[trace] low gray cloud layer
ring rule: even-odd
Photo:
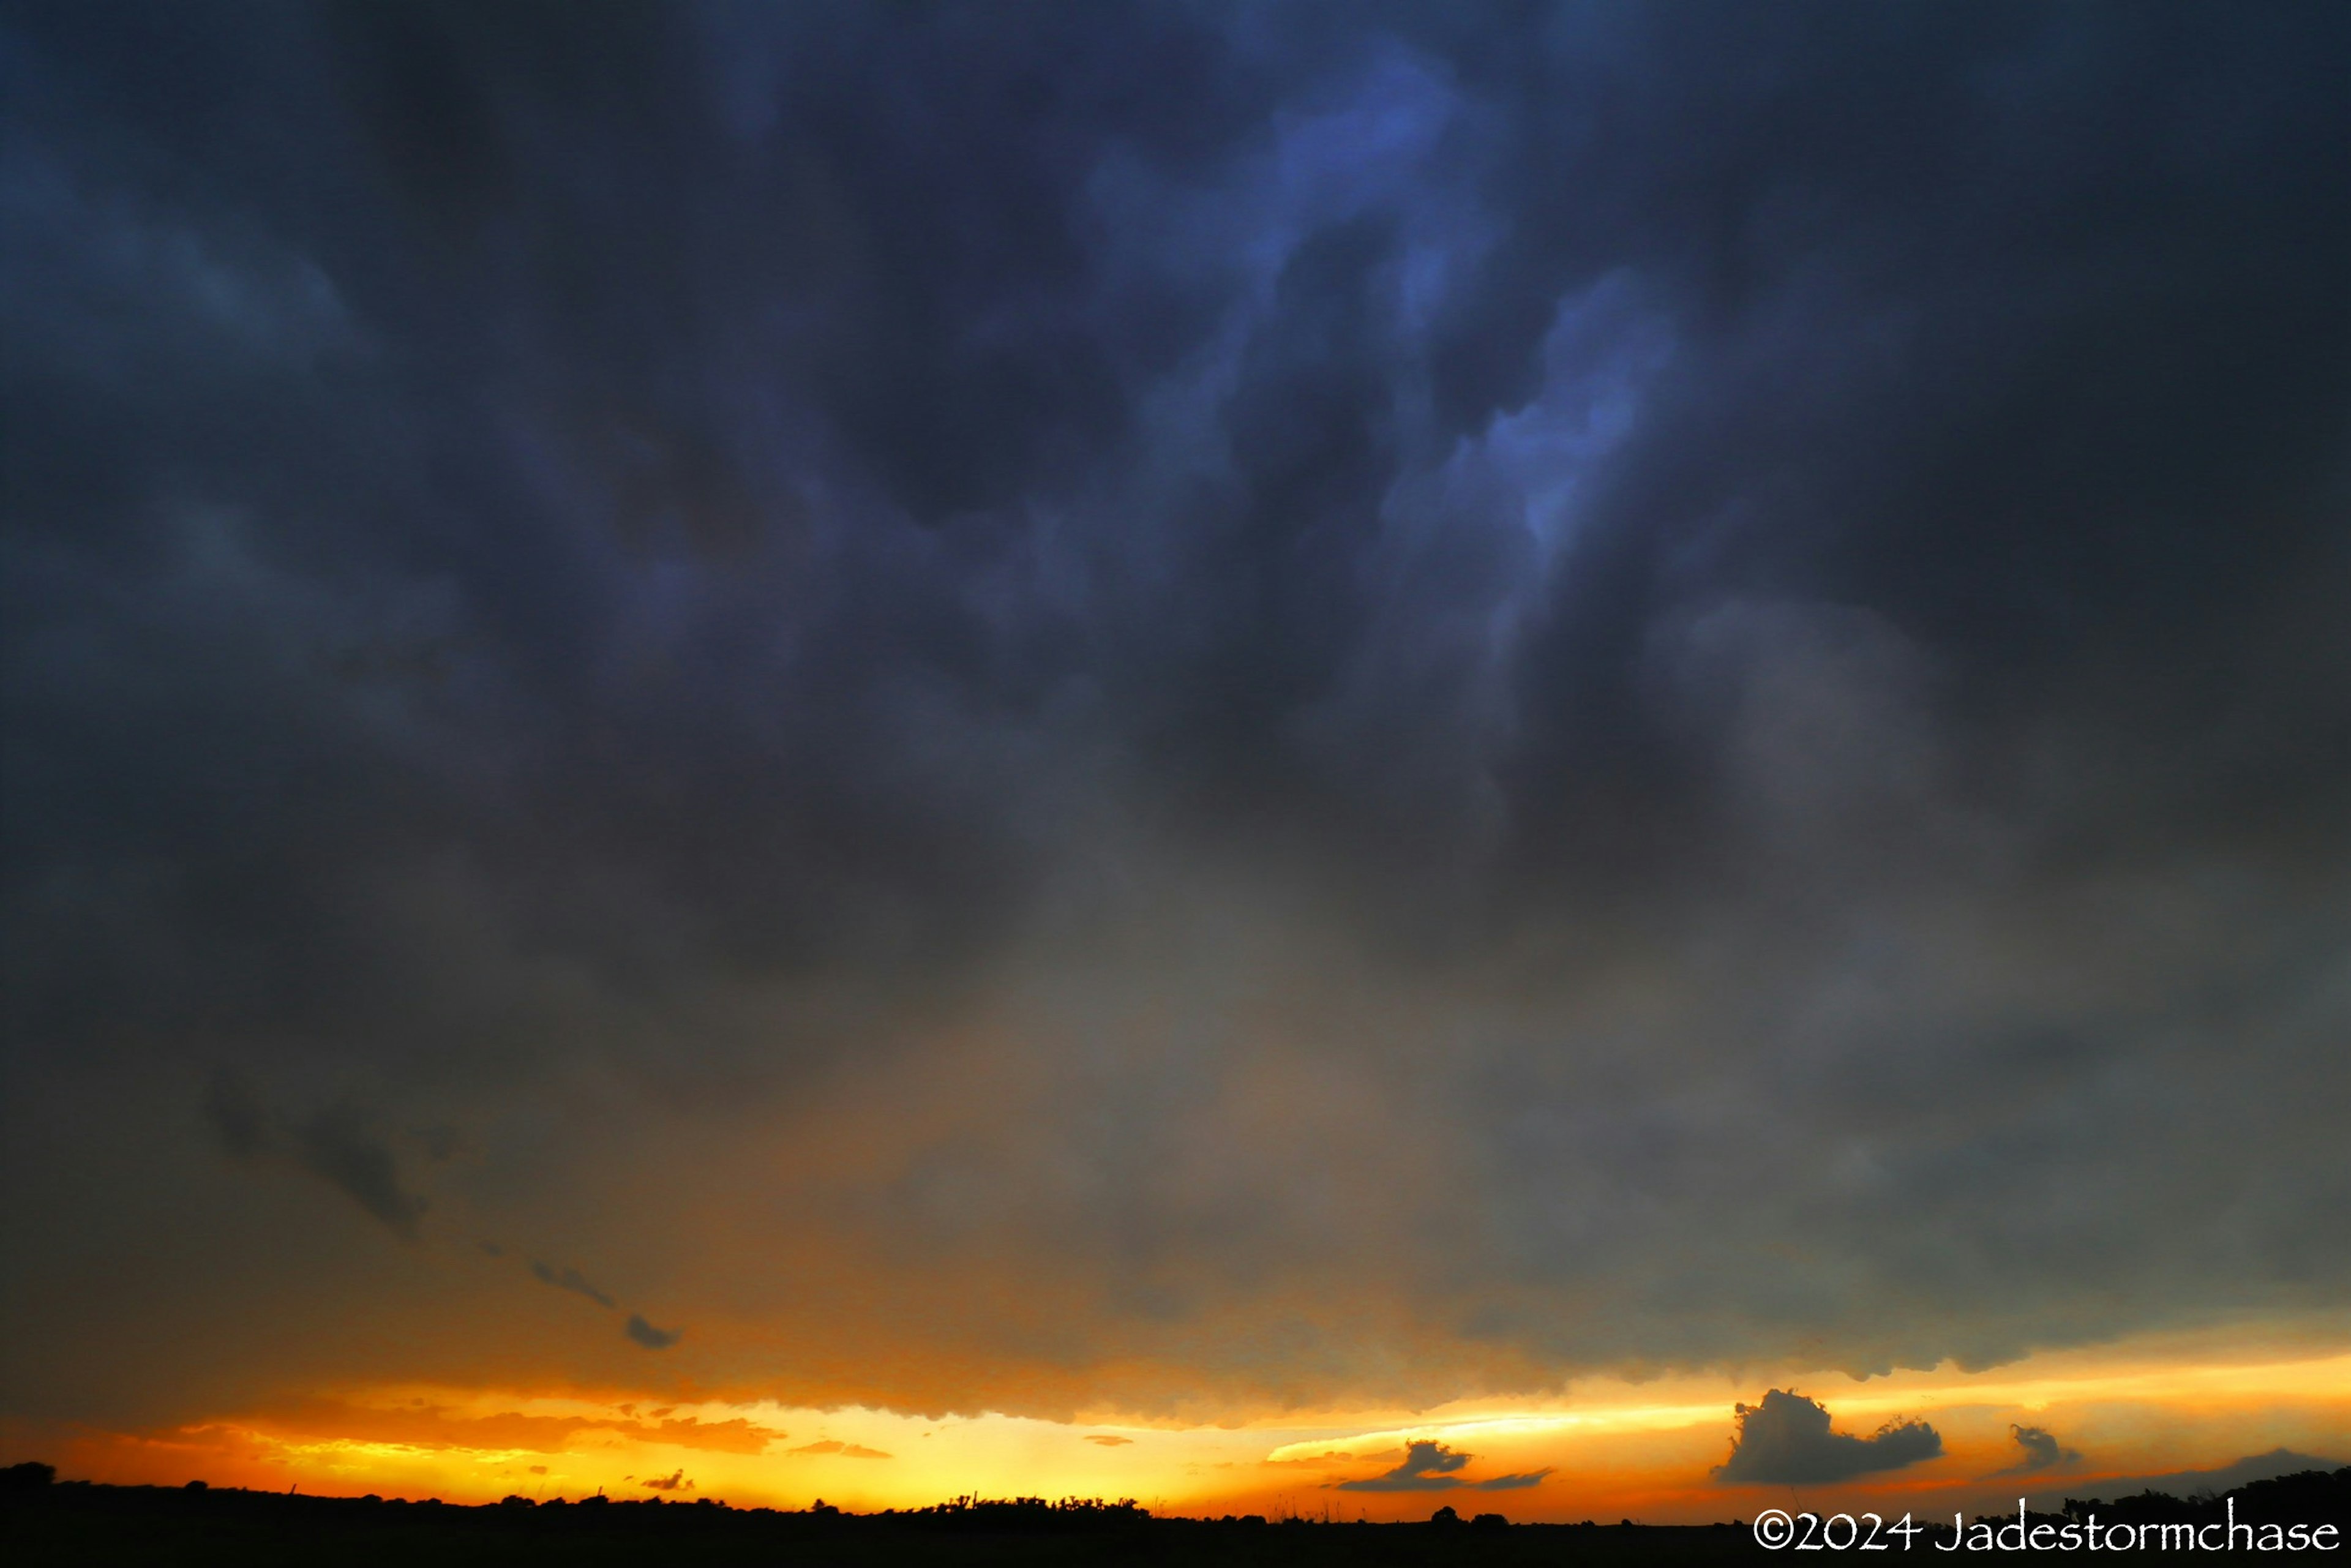
[[[173,1411],[295,1351],[222,1328],[298,1301],[314,1375],[470,1376],[442,1324],[557,1379],[685,1364],[741,1391],[925,1409],[1219,1410],[1552,1386],[1583,1369],[1818,1361],[1859,1373],[2224,1320],[2338,1311],[2351,1296],[2351,1185],[2334,1111],[2351,1095],[2351,16],[2338,8],[1147,6],[645,5],[549,10],[421,4],[237,8],[19,4],[0,19],[0,392],[7,408],[0,564],[0,954],[11,1225],[0,1238],[17,1405]],[[519,1237],[692,1323],[673,1356],[555,1332],[560,1298],[437,1263],[453,1235]],[[335,1229],[279,1197],[271,1167],[327,1182],[374,1223]],[[121,1254],[156,1259],[152,1291],[98,1286]]]
[[[1737,1485],[1802,1485],[1832,1483],[1891,1470],[1941,1456],[1941,1438],[1932,1427],[1920,1421],[1888,1422],[1867,1438],[1833,1430],[1831,1414],[1822,1404],[1789,1391],[1771,1390],[1757,1406],[1736,1406],[1736,1427],[1729,1458],[1712,1473],[1720,1483]]]
[[[549,1285],[581,1295],[608,1309],[617,1306],[612,1298],[586,1281],[576,1269],[568,1267],[559,1270],[542,1261],[534,1260],[529,1264],[533,1276]]]

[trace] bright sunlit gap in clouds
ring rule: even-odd
[[[1646,1519],[1693,1523],[1753,1511],[1759,1493],[1710,1479],[1728,1453],[1735,1405],[1782,1385],[1821,1400],[1844,1427],[1865,1432],[1896,1416],[1931,1421],[1944,1441],[1936,1461],[1841,1483],[1836,1497],[1899,1499],[1923,1512],[1991,1508],[2021,1487],[2053,1497],[2114,1480],[2218,1468],[2270,1446],[2336,1459],[2351,1423],[2351,1355],[2203,1336],[2033,1357],[1991,1373],[1910,1373],[1857,1382],[1839,1374],[1586,1383],[1541,1406],[1463,1405],[1383,1426],[1385,1412],[1290,1413],[1221,1427],[1051,1421],[999,1416],[930,1418],[862,1408],[794,1409],[766,1401],[684,1403],[391,1385],[149,1434],[83,1434],[68,1450],[80,1471],[109,1480],[172,1482],[193,1472],[266,1490],[448,1497],[711,1496],[738,1506],[915,1508],[959,1494],[1134,1497],[1164,1512],[1277,1511],[1351,1518],[1419,1518],[1450,1489],[1366,1491],[1418,1442],[1463,1457],[1458,1490],[1527,1520],[1580,1520],[1636,1497]],[[2016,1430],[2027,1427],[2062,1438],[2063,1463],[2021,1471]]]

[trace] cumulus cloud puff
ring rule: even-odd
[[[1800,1485],[1834,1482],[1889,1470],[1941,1456],[1941,1437],[1931,1426],[1920,1421],[1890,1421],[1866,1438],[1832,1430],[1830,1412],[1818,1402],[1790,1391],[1770,1390],[1757,1406],[1735,1406],[1736,1426],[1729,1459],[1711,1472],[1724,1485]]]

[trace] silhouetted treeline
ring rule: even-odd
[[[0,1470],[0,1552],[14,1568],[56,1563],[386,1564],[553,1563],[1700,1563],[1765,1557],[1743,1524],[1706,1527],[1510,1525],[1499,1513],[1462,1521],[1448,1506],[1421,1524],[1316,1523],[1306,1519],[1157,1519],[1133,1500],[959,1497],[928,1508],[855,1515],[820,1502],[805,1511],[734,1508],[718,1500],[532,1500],[517,1496],[478,1507],[366,1497],[336,1498],[206,1487],[124,1487],[56,1479],[48,1465],[23,1464]],[[2061,1513],[2026,1515],[2026,1524],[2202,1525],[2225,1521],[2232,1499],[2237,1524],[2335,1524],[2351,1536],[2351,1467],[2253,1482],[2225,1494],[2183,1498],[2151,1491],[2114,1499],[2066,1500]],[[2016,1517],[1992,1515],[1978,1522],[2014,1526]],[[1917,1543],[1949,1541],[1949,1526]]]
[[[2351,1533],[2351,1466],[2333,1471],[2311,1470],[2244,1484],[2220,1494],[2201,1493],[2184,1498],[2151,1490],[2110,1500],[2065,1499],[2060,1517],[2084,1521],[2092,1514],[2116,1523],[2208,1523],[2226,1518],[2228,1499],[2235,1498],[2238,1521],[2333,1523]]]
[[[508,1500],[479,1506],[368,1498],[334,1498],[204,1487],[122,1487],[55,1479],[47,1465],[0,1469],[0,1544],[11,1567],[120,1563],[250,1565],[426,1563],[440,1568],[475,1563],[664,1563],[1217,1564],[1554,1563],[1694,1563],[1761,1556],[1742,1527],[1510,1526],[1499,1513],[1462,1521],[1448,1506],[1426,1523],[1319,1523],[1303,1519],[1157,1519],[1133,1500],[960,1497],[929,1508],[854,1515],[822,1502],[804,1511],[734,1508],[716,1500]]]
[[[2105,1531],[2110,1549],[2114,1531],[2184,1527],[2196,1532],[2195,1540],[2136,1538],[2129,1550],[2208,1550],[2207,1541],[2224,1541],[2224,1535],[2205,1535],[2207,1528],[2233,1526],[2246,1533],[2220,1550],[2308,1550],[2307,1542],[2265,1542],[2262,1532],[2273,1526],[2288,1531],[2330,1525],[2336,1529],[2328,1549],[2340,1551],[2351,1544],[2351,1466],[2333,1471],[2312,1470],[2247,1483],[2221,1492],[2201,1491],[2184,1496],[2150,1490],[2115,1498],[2065,1499],[2059,1511],[1978,1515],[1968,1528],[1970,1538],[1990,1530],[2002,1551],[2009,1539],[2038,1540],[2057,1552],[2095,1551],[2088,1528],[2094,1521]],[[1951,1526],[1935,1526],[1934,1542],[1946,1546],[1952,1539]]]

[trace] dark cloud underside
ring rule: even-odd
[[[10,1342],[47,1347],[8,1383],[26,1409],[166,1403],[277,1364],[450,1376],[495,1354],[573,1378],[660,1363],[734,1388],[927,1409],[1216,1406],[1546,1385],[1579,1368],[1808,1355],[1862,1371],[2226,1317],[2340,1310],[2351,1190],[2337,1136],[2351,998],[2351,16],[2329,6],[605,6],[9,5],[0,24],[0,318],[6,529],[0,547]],[[559,1298],[479,1259],[439,1268],[456,1235],[500,1235],[590,1300],[668,1301],[694,1331],[563,1339]],[[300,1345],[230,1343],[260,1303],[306,1323]],[[115,1258],[155,1257],[164,1289],[122,1291]]]

